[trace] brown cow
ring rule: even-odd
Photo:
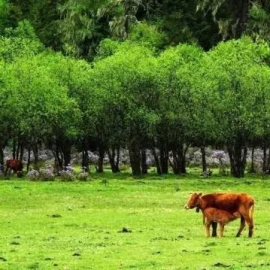
[[[197,208],[201,209],[204,213],[205,208],[212,207],[222,210],[227,211],[232,214],[236,212],[240,212],[241,218],[240,227],[236,237],[240,237],[241,233],[245,226],[245,223],[247,223],[249,227],[249,231],[248,236],[252,238],[253,232],[253,226],[254,228],[253,222],[254,200],[251,196],[245,193],[217,193],[202,195],[202,193],[193,193],[190,197],[185,206],[186,209]],[[216,236],[216,227],[213,226],[213,236]]]
[[[217,222],[219,225],[219,236],[222,237],[223,237],[224,228],[227,223],[236,219],[240,217],[240,213],[238,212],[233,213],[233,214],[226,211],[211,207],[207,207],[203,212],[203,224],[205,225],[205,229],[206,235],[208,238],[210,235],[210,226],[212,223],[213,222]],[[206,219],[206,223],[205,221]]]
[[[10,174],[12,170],[16,173],[19,178],[20,176],[21,178],[22,174],[23,165],[21,160],[13,159],[10,159],[6,160],[6,162],[5,175]]]

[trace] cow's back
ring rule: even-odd
[[[201,206],[202,210],[207,209],[205,208],[211,207],[219,209],[233,213],[239,210],[240,207],[248,208],[252,206],[254,202],[253,198],[249,195],[245,193],[215,193],[213,194],[207,194],[202,196],[201,199]]]
[[[16,171],[21,171],[23,169],[23,165],[21,160],[13,159],[9,159],[7,160],[6,161],[6,166],[7,170],[8,168]]]

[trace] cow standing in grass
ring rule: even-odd
[[[189,209],[196,208],[202,210],[203,213],[206,208],[212,207],[229,212],[229,213],[233,214],[238,211],[240,215],[240,227],[235,237],[240,237],[242,231],[247,223],[249,227],[248,237],[252,237],[254,224],[253,223],[254,199],[249,195],[245,193],[218,193],[208,194],[202,195],[202,193],[193,193],[188,200],[185,206],[185,209]],[[217,236],[216,229],[217,225],[214,221],[212,224],[213,229],[212,236]]]
[[[236,212],[232,214],[226,211],[211,207],[207,207],[203,212],[203,223],[205,226],[205,232],[207,237],[211,236],[210,235],[210,224],[211,226],[212,222],[215,222],[219,224],[219,236],[222,237],[223,237],[224,229],[225,225],[231,221],[232,221],[240,217],[240,213],[238,212]]]
[[[11,173],[11,171],[15,171],[13,172],[16,173],[18,177],[21,177],[22,175],[23,165],[21,160],[15,159],[10,159],[6,160],[5,176],[6,175],[7,175]]]

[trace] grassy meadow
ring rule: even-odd
[[[151,176],[141,179],[134,179],[128,175],[114,175],[106,173],[98,176],[94,175],[91,181],[83,182],[41,182],[13,179],[0,181],[0,269],[109,269],[156,269],[161,270],[180,269],[270,269],[270,217],[269,213],[270,195],[270,179],[262,179],[258,177],[248,177],[244,179],[223,178],[216,176],[206,179],[196,176],[176,177],[172,175],[165,177]],[[202,214],[191,210],[185,210],[184,205],[190,193],[197,191],[205,193],[216,191],[242,191],[250,193],[256,199],[254,216],[255,222],[254,238],[248,238],[247,227],[239,239],[235,237],[240,221],[236,220],[225,227],[224,238],[205,238],[202,222]]]

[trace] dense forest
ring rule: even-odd
[[[83,166],[89,166],[88,150],[97,151],[99,155],[97,170],[102,173],[104,155],[108,154],[112,172],[119,172],[119,151],[124,148],[129,150],[130,160],[133,175],[147,174],[146,157],[146,148],[152,151],[159,174],[167,174],[170,166],[175,174],[186,173],[185,153],[189,147],[199,147],[202,152],[202,168],[206,170],[205,148],[209,146],[228,151],[232,176],[243,178],[246,166],[247,149],[263,148],[263,171],[269,170],[270,162],[270,1],[264,0],[214,0],[192,0],[188,1],[174,0],[1,0],[0,5],[0,129],[0,164],[4,161],[4,148],[9,144],[13,149],[13,157],[20,159],[25,151],[34,153],[35,163],[38,163],[38,152],[41,146],[51,149],[60,168],[69,163],[72,148],[83,153]]]

